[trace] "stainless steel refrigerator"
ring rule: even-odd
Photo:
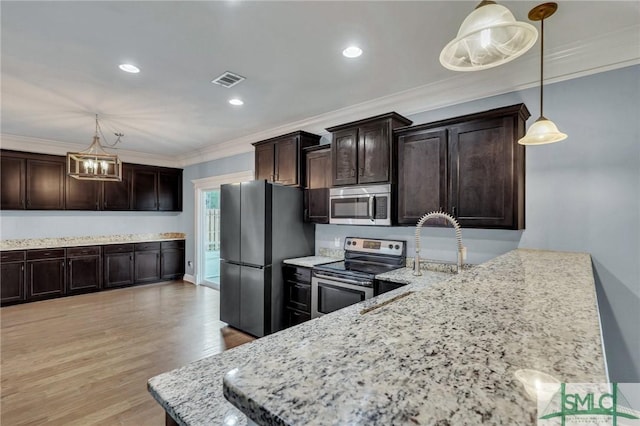
[[[284,329],[284,288],[282,274],[282,263],[283,259],[314,255],[314,224],[303,223],[303,193],[301,189],[274,184],[261,180],[234,184],[222,185],[220,194],[221,212],[220,220],[221,262],[220,290],[221,294],[220,306],[221,320],[233,327],[258,337]]]

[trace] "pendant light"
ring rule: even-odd
[[[441,63],[444,67],[454,71],[475,71],[495,67],[513,60],[527,52],[536,42],[538,34],[534,26],[528,23],[516,21],[512,13],[505,7],[497,4],[493,1],[483,0],[467,17],[461,25],[456,38],[447,44],[442,50],[439,58]]]
[[[554,14],[557,9],[557,3],[550,2],[539,5],[530,10],[528,16],[531,21],[541,21],[541,48],[540,71],[540,116],[530,127],[524,137],[518,140],[518,143],[522,145],[539,145],[553,143],[561,141],[567,138],[567,135],[559,131],[556,125],[550,120],[543,116],[543,76],[544,54],[544,20]]]
[[[102,133],[98,120],[98,116],[96,113],[95,122],[95,132],[92,144],[84,151],[67,153],[67,175],[73,178],[80,180],[115,181],[122,181],[122,164],[117,155],[107,153],[101,143],[99,135]],[[116,133],[117,139],[113,144],[108,144],[108,146],[113,147],[118,143],[123,135],[122,133]]]

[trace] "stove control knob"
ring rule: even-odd
[[[388,247],[389,249],[393,249],[393,244],[389,244]]]
[[[395,247],[396,250],[401,248],[400,247],[400,246],[396,244]]]

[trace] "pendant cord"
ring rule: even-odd
[[[540,71],[540,116],[544,118],[543,109],[543,80],[544,48],[544,17],[541,21],[541,48]]]

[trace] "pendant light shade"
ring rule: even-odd
[[[529,50],[536,42],[538,34],[534,26],[528,23],[516,21],[513,15],[506,7],[499,5],[492,1],[484,0],[476,8],[463,22],[458,32],[457,37],[445,46],[440,55],[440,62],[446,68],[456,71],[475,71],[495,67],[515,59]]]
[[[106,152],[100,141],[101,128],[96,114],[95,121],[95,133],[91,145],[84,151],[67,153],[67,175],[73,178],[80,180],[111,181],[122,181],[122,163],[117,155]],[[117,139],[110,147],[114,147],[124,135],[120,133],[116,133]]]
[[[552,15],[557,9],[557,3],[550,2],[539,5],[532,9],[528,15],[529,19],[536,21],[541,21],[541,45],[540,80],[540,116],[528,130],[525,136],[517,141],[522,145],[539,145],[553,143],[561,141],[567,138],[567,134],[560,132],[554,123],[543,115],[543,82],[544,60],[544,20]]]
[[[547,119],[544,117],[540,117],[529,128],[525,136],[518,141],[519,144],[526,145],[539,145],[552,143],[561,141],[567,138],[567,135],[559,131],[556,125],[552,121]]]

